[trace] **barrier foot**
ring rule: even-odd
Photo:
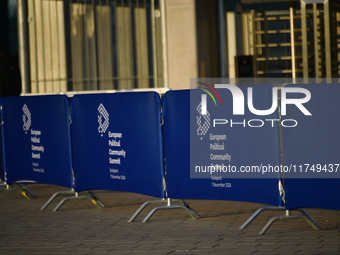
[[[146,216],[142,222],[147,222],[157,210],[166,209],[173,209],[182,208],[186,210],[192,218],[197,220],[198,219],[200,218],[198,214],[192,210],[188,208],[190,208],[191,207],[187,204],[186,205],[188,206],[182,205],[172,205],[172,201],[169,197],[167,200],[167,205],[163,206],[159,206],[152,209],[150,213]],[[175,201],[180,201],[185,203],[187,202],[185,202],[181,200],[177,200]]]
[[[185,202],[187,201],[182,200],[174,199],[172,200],[173,202],[178,201],[182,202],[185,207],[195,214],[197,219],[201,218],[201,216],[187,203]]]
[[[167,205],[162,207],[165,207],[163,208],[159,208],[163,206],[161,206],[157,207],[152,210],[152,214],[147,216],[149,218],[145,221],[145,220],[143,222],[146,222],[152,215],[156,210],[161,209],[180,208],[184,208],[190,211],[190,214],[193,218],[198,219],[200,218],[200,215],[187,203],[183,200],[177,199],[173,199],[167,198],[169,199],[153,200],[147,201],[142,204],[139,208],[131,217],[128,221],[130,223],[134,221],[145,208],[147,206],[151,204],[155,204],[155,203],[159,204],[163,203],[167,203]],[[176,206],[172,205],[173,202],[179,202],[183,203],[183,206],[178,205]]]
[[[4,187],[6,188],[0,190],[7,191],[20,191],[23,196],[28,199],[35,199],[37,198],[35,194],[29,190],[26,186],[21,183],[15,183],[21,187],[19,188],[14,188],[11,186],[5,183],[1,183],[0,186],[0,187]]]
[[[40,210],[44,210],[45,209],[50,205],[55,198],[61,194],[75,194],[75,191],[73,190],[70,190],[66,191],[59,191],[54,193],[50,198],[40,209]]]
[[[289,210],[286,210],[286,215],[283,215],[274,217],[268,221],[268,222],[259,233],[259,235],[264,235],[265,233],[270,227],[273,223],[279,220],[286,219],[305,219],[307,223],[309,223],[314,229],[315,230],[319,230],[321,229],[309,215],[301,208],[297,210],[299,210],[304,214],[302,215],[291,215]]]
[[[248,219],[243,225],[241,225],[239,229],[245,229],[258,215],[262,212],[266,210],[285,210],[285,208],[281,206],[265,206],[259,209],[249,218]]]
[[[164,199],[160,200],[152,200],[144,202],[138,209],[131,217],[128,221],[129,223],[133,222],[144,209],[144,208],[150,204],[157,203],[163,203],[167,201]]]
[[[92,192],[88,191],[88,192],[90,196],[79,196],[77,191],[76,193],[75,191],[75,196],[73,196],[67,197],[61,200],[58,204],[53,210],[54,212],[58,211],[65,202],[69,200],[76,199],[87,199],[91,200],[94,204],[101,208],[104,208],[105,206],[105,204],[97,197]]]
[[[37,198],[35,194],[28,189],[25,185],[21,183],[18,183],[16,184],[20,186],[22,191],[22,195],[29,199],[35,199]]]
[[[314,220],[303,208],[299,208],[298,210],[305,216],[305,220],[316,230],[320,230],[322,229]]]
[[[89,191],[88,190],[89,195],[93,198],[92,199],[91,201],[98,207],[101,208],[105,208],[106,206],[93,192]]]

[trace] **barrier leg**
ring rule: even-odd
[[[266,210],[285,210],[284,207],[278,206],[265,206],[259,209],[249,218],[248,219],[243,225],[241,225],[240,229],[245,229],[258,215],[262,212]]]
[[[59,191],[53,194],[47,202],[42,206],[40,210],[43,210],[47,208],[55,198],[61,194],[73,194],[76,192],[73,189],[72,190],[66,191]]]
[[[170,198],[167,198],[167,205],[165,206],[160,206],[156,207],[144,218],[143,222],[147,222],[157,210],[164,209],[171,209],[182,208],[186,210],[193,219],[199,219],[199,217],[197,217],[195,213],[194,213],[187,207],[183,205],[172,205],[172,202]]]
[[[259,235],[261,235],[265,234],[265,233],[274,222],[283,219],[305,219],[315,230],[319,230],[321,229],[309,215],[301,208],[297,209],[304,212],[304,214],[302,215],[291,215],[289,210],[286,210],[286,215],[283,215],[274,217],[268,221],[268,222],[259,233]],[[306,216],[307,215],[309,216]]]
[[[259,233],[259,235],[263,235],[269,228],[273,223],[279,220],[284,219],[303,219],[312,226],[315,230],[319,230],[321,229],[318,225],[303,208],[299,208],[295,210],[299,210],[302,214],[303,215],[291,215],[290,210],[285,210],[286,209],[284,207],[280,206],[266,206],[257,210],[240,228],[241,229],[245,229],[262,211],[267,210],[283,210],[287,211],[285,215],[278,216],[271,218]]]
[[[305,216],[305,220],[316,230],[320,230],[322,229],[313,219],[303,208],[299,208],[298,210]]]
[[[10,185],[6,184],[8,183],[2,182],[4,183],[0,183],[0,187],[1,189],[0,190],[3,191],[10,190]]]
[[[17,183],[17,185],[19,185],[21,187],[22,191],[22,193],[26,198],[31,199],[35,199],[37,198],[34,193],[29,190],[26,186],[21,183]]]
[[[187,202],[183,200],[173,199],[172,202],[178,201],[182,202],[185,207],[195,214],[197,218],[201,218],[201,216],[190,206]]]
[[[129,223],[134,221],[138,216],[144,209],[144,208],[150,204],[157,203],[163,203],[167,201],[164,199],[161,200],[152,200],[144,202],[139,208],[132,216],[128,221]]]
[[[94,204],[101,208],[105,207],[104,203],[91,192],[89,191],[87,192],[91,195],[89,196],[79,196],[79,193],[77,192],[73,193],[76,195],[68,197],[67,197],[61,200],[58,204],[53,210],[54,212],[58,211],[65,202],[72,199],[87,199],[91,200]]]
[[[89,194],[92,198],[92,200],[91,200],[94,204],[100,208],[105,208],[106,206],[93,192],[89,191],[88,192]]]
[[[0,190],[5,191],[20,191],[23,196],[28,199],[35,199],[37,198],[34,193],[29,190],[26,186],[21,183],[15,183],[21,187],[19,188],[13,188],[12,186],[5,183],[1,183],[0,186],[1,187],[5,187],[0,189]]]
[[[153,200],[147,201],[142,204],[139,208],[131,217],[128,221],[129,223],[134,221],[138,216],[145,208],[147,206],[151,204],[155,204],[155,203],[159,204],[163,203],[167,203],[167,205],[162,208],[159,208],[163,206],[156,207],[156,208],[152,210],[152,215],[150,211],[149,215],[150,214],[151,214],[146,221],[145,220],[142,222],[146,222],[149,219],[156,210],[161,209],[180,208],[185,208],[190,211],[190,215],[194,215],[194,217],[192,218],[199,219],[200,217],[200,215],[187,203],[183,200],[177,199],[173,199],[167,198],[169,199]],[[173,202],[179,202],[183,203],[183,206],[176,205],[172,205]]]

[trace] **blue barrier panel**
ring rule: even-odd
[[[35,96],[13,97],[3,98],[4,106],[3,108],[5,161],[6,165],[7,179],[9,184],[17,182],[31,181],[39,183],[59,185],[72,188],[73,184],[70,138],[68,104],[68,100],[66,96],[60,95],[50,95],[48,96]]]
[[[295,119],[299,124],[293,128],[283,128],[283,148],[285,165],[291,166],[296,171],[285,175],[286,209],[292,209],[302,207],[324,208],[333,209],[340,209],[340,181],[339,177],[340,173],[340,117],[339,113],[340,105],[339,97],[340,93],[340,85],[314,84],[307,85],[301,84],[286,86],[289,87],[298,87],[306,89],[311,93],[311,99],[303,105],[313,116],[305,116],[295,105],[287,106],[287,114],[286,118]],[[294,97],[293,93],[290,98]]]
[[[75,187],[76,191],[93,190],[114,190],[125,191],[160,197],[164,197],[163,179],[164,173],[163,162],[160,109],[160,99],[157,93],[151,92],[126,93],[74,95],[72,102],[71,110],[72,122],[72,139],[75,175],[76,183]]]
[[[3,181],[5,180],[4,167],[4,163],[3,146],[3,135],[2,126],[3,128],[2,121],[2,113],[3,105],[1,97],[0,99],[0,110],[1,108],[0,115],[0,147],[0,180]]]
[[[203,178],[191,178],[190,172],[190,91],[187,90],[183,91],[170,91],[165,94],[163,102],[164,132],[164,138],[167,179],[167,186],[168,196],[172,198],[191,199],[207,199],[244,201],[264,203],[275,205],[281,205],[282,201],[279,192],[279,175],[275,178],[246,178],[229,178],[223,178],[223,180]],[[250,165],[253,163],[257,165],[261,162],[268,165],[280,166],[278,126],[274,127],[268,125],[261,128],[251,128],[247,127],[239,129],[226,128],[227,138],[224,145],[232,157],[231,163],[238,168],[241,164]],[[263,101],[271,104],[271,93],[272,87],[263,85],[255,88],[256,93],[269,95],[260,99]],[[255,118],[247,112],[244,119]],[[277,119],[277,112],[267,117]],[[232,100],[229,98],[222,103],[231,104]],[[247,87],[241,88],[245,95]],[[211,132],[211,128],[207,135],[209,136]]]

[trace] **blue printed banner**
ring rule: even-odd
[[[0,181],[5,181],[4,160],[4,154],[3,145],[4,147],[3,140],[3,119],[2,115],[3,103],[1,97],[0,100],[0,126],[1,124],[0,129]]]
[[[290,121],[279,119],[277,110],[278,106],[277,93],[278,89],[270,85],[242,86],[220,83],[216,84],[213,79],[203,82],[198,79],[191,79],[192,87],[198,88],[190,90],[190,178],[208,178],[214,180],[220,180],[224,178],[279,178],[281,165],[280,159],[279,130],[279,125],[296,125]]]
[[[9,97],[3,99],[3,134],[4,140],[5,162],[8,183],[21,182],[27,181],[41,183],[58,185],[73,188],[72,166],[69,123],[68,100],[66,96],[60,95],[50,95],[48,96],[37,96]]]
[[[340,199],[339,195],[340,189],[340,138],[339,134],[340,126],[340,116],[338,110],[340,107],[339,94],[340,96],[340,88],[339,84],[293,84],[286,87],[299,87],[307,89],[312,95],[311,100],[306,104],[306,108],[311,112],[312,116],[307,119],[298,108],[292,108],[287,111],[287,117],[292,118],[297,120],[299,124],[295,129],[283,129],[283,151],[284,161],[287,166],[292,166],[293,172],[285,174],[286,205],[287,209],[292,209],[302,207],[307,207],[335,209],[340,209]],[[293,178],[303,176],[307,178]]]
[[[280,194],[281,182],[277,174],[275,178],[228,178],[215,173],[206,178],[192,178],[190,168],[191,149],[190,132],[193,132],[190,128],[190,90],[181,90],[179,91],[170,91],[165,94],[163,101],[164,133],[164,147],[166,163],[167,189],[169,197],[183,199],[205,199],[228,200],[264,203],[275,205],[282,205],[282,200]],[[278,164],[279,158],[277,143],[272,142],[273,146],[271,154],[274,157],[270,159],[272,163]],[[231,154],[228,144],[229,140],[224,140],[220,139],[219,143],[225,142],[225,148]],[[273,140],[277,139],[276,133],[272,132],[267,140]],[[242,157],[248,156],[242,152]],[[245,145],[241,136],[240,141]],[[255,150],[255,155],[260,153]],[[197,142],[202,142],[199,138]],[[223,135],[223,132],[218,135]],[[196,134],[197,128],[194,132]]]
[[[340,146],[339,148],[340,138],[339,134],[340,126],[340,118],[338,112],[340,105],[339,97],[340,93],[340,88],[339,84],[295,84],[284,87],[291,90],[297,87],[304,89],[311,94],[311,98],[303,106],[310,112],[310,116],[305,116],[298,107],[293,107],[287,108],[286,117],[290,119],[294,119],[298,124],[293,128],[282,128],[283,155],[285,164],[291,171],[285,173],[285,178],[322,178],[331,179],[340,177]],[[298,93],[291,93],[291,98],[298,98],[302,95]]]
[[[151,92],[128,92],[126,93],[98,94],[87,94],[74,96],[71,109],[72,121],[72,138],[76,187],[77,191],[100,189],[105,190],[118,190],[144,194],[159,197],[164,197],[163,176],[164,178],[160,108],[160,99],[157,93]]]

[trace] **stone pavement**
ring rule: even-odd
[[[95,192],[108,207],[104,209],[100,209],[93,205],[90,200],[75,200],[69,201],[57,212],[52,211],[58,202],[51,203],[53,204],[42,212],[40,208],[55,191],[60,190],[61,187],[49,185],[33,184],[28,186],[39,198],[34,200],[28,200],[16,191],[6,191],[0,192],[0,255],[23,254],[45,255],[50,254],[92,254],[96,255],[107,254],[173,254],[278,254],[340,254],[340,211],[330,210],[310,209],[306,210],[323,229],[317,232],[302,219],[284,220],[274,223],[264,236],[257,234],[271,217],[284,214],[281,212],[264,212],[244,230],[238,229],[254,211],[264,205],[252,203],[223,201],[186,200],[203,217],[199,220],[193,220],[183,209],[163,210],[159,211],[146,223],[140,222],[153,206],[148,207],[132,224],[126,222],[143,202],[154,198],[142,195],[122,192],[99,191]]]

